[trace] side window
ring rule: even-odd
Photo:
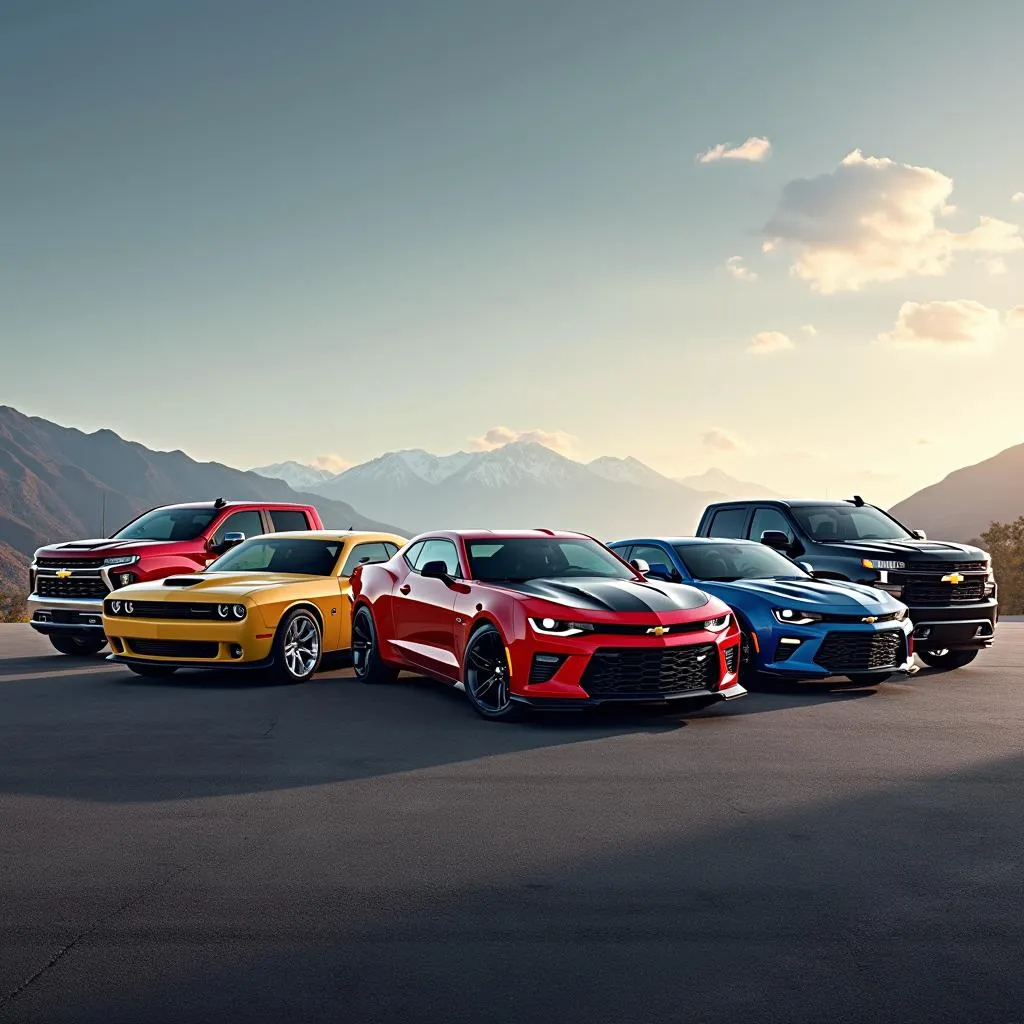
[[[269,511],[273,532],[300,531],[305,531],[309,529],[309,524],[306,513],[300,510],[273,509]]]
[[[388,558],[394,557],[397,553],[399,549],[398,545],[390,542],[384,542],[384,546],[388,554]]]
[[[425,543],[422,541],[413,545],[405,552],[404,557],[410,568],[415,569],[418,561],[423,551]]]
[[[677,574],[669,554],[660,547],[652,545],[635,545],[630,555],[630,560],[642,559],[647,562],[649,566],[653,567],[658,564],[665,566],[673,576]]]
[[[710,525],[709,536],[742,539],[747,512],[745,507],[732,507],[718,510],[714,515]]]
[[[423,542],[422,550],[418,555],[413,565],[417,570],[429,561],[444,561],[448,572],[452,577],[461,578],[461,572],[456,547],[451,541],[444,539],[431,539]]]
[[[350,577],[356,566],[362,564],[387,561],[390,555],[387,549],[387,545],[382,542],[365,542],[367,543],[356,544],[349,552],[341,572],[341,577]]]
[[[779,509],[768,507],[760,507],[755,509],[750,528],[749,539],[759,542],[764,532],[769,531],[783,532],[791,543],[794,538],[793,529],[784,514]]]
[[[258,510],[252,509],[237,512],[228,516],[216,531],[214,538],[216,544],[222,543],[226,534],[240,532],[245,534],[246,539],[260,535],[264,533],[262,519]]]

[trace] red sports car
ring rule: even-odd
[[[593,538],[580,534],[536,530],[515,532],[449,531],[417,536],[387,562],[359,566],[352,577],[353,620],[352,645],[356,676],[367,682],[392,680],[401,669],[424,673],[463,687],[472,705],[484,718],[512,718],[521,707],[574,707],[611,702],[678,702],[690,710],[746,694],[737,677],[740,632],[727,604],[692,587],[652,582]]]

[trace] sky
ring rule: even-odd
[[[672,477],[713,467],[791,493],[894,502],[951,471],[1024,441],[1020,388],[1024,365],[1024,134],[1019,130],[1024,6],[1000,0],[854,3],[651,0],[389,0],[45,3],[6,0],[0,21],[0,402],[86,431],[106,427],[149,446],[245,467],[292,459],[336,468],[400,448],[482,449],[518,436],[535,437],[576,458],[632,455]]]

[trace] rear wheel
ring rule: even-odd
[[[286,683],[301,683],[311,678],[319,666],[322,654],[322,643],[320,626],[312,612],[300,607],[289,613],[279,626],[273,648],[274,663],[272,673],[277,680]]]
[[[66,635],[51,635],[48,638],[52,646],[61,653],[69,656],[86,657],[95,655],[105,647],[107,642],[105,637],[97,638],[81,637]]]
[[[140,677],[153,678],[158,678],[170,676],[177,670],[176,666],[171,666],[155,664],[151,665],[135,664],[127,664],[128,669]]]
[[[954,670],[965,666],[973,661],[978,654],[978,650],[956,650],[940,649],[921,651],[917,652],[922,661],[930,667],[946,670]]]
[[[366,683],[385,683],[394,682],[398,675],[398,670],[381,659],[378,638],[372,612],[365,606],[360,606],[355,613],[352,626],[352,653],[353,667],[357,678]]]
[[[504,643],[500,633],[494,626],[485,625],[475,632],[468,643],[464,660],[463,680],[467,696],[472,706],[482,717],[492,720],[510,721],[518,717],[519,709],[512,699],[510,688],[510,668]]]

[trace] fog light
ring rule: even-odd
[[[243,648],[237,644],[233,644],[230,649],[230,653],[232,658],[238,659],[243,656]]]
[[[930,635],[931,631],[931,627],[925,626],[916,628],[912,636],[918,639],[927,639]]]
[[[135,575],[129,572],[118,574],[119,587],[124,587],[132,584],[137,581]]]
[[[51,616],[49,612],[44,611],[36,612],[36,621],[43,622],[47,622],[51,621]]]

